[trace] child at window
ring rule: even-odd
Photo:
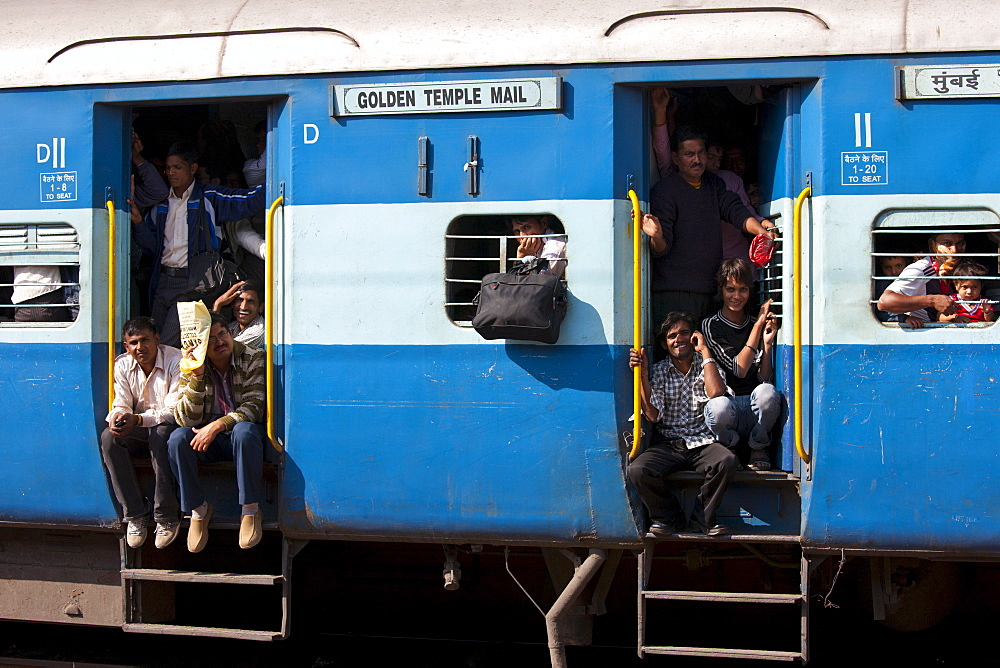
[[[955,291],[949,297],[959,305],[959,309],[956,313],[949,315],[939,315],[938,322],[946,322],[964,323],[973,322],[993,322],[996,318],[996,314],[993,308],[986,299],[982,299],[983,285],[982,279],[974,277],[986,276],[987,270],[983,265],[972,261],[960,262],[954,269],[953,275],[959,277],[950,281]]]
[[[909,260],[902,256],[895,256],[891,257],[881,257],[876,259],[876,264],[878,268],[877,275],[886,276],[898,277],[905,267],[909,264]],[[902,314],[893,314],[880,310],[876,309],[876,316],[880,322],[906,322],[908,318],[913,317]],[[874,293],[879,296],[889,285],[891,281],[883,280],[876,280]]]

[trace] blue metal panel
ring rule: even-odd
[[[829,346],[812,349],[816,363],[813,436],[816,472],[803,504],[805,513],[804,538],[809,544],[878,549],[942,550],[995,552],[1000,541],[1000,487],[995,483],[1000,462],[994,428],[1000,396],[993,363],[1000,352],[1000,346],[954,346],[908,345],[900,346]]]
[[[117,519],[101,461],[95,417],[104,418],[103,375],[92,372],[94,368],[103,369],[105,348],[101,345],[81,344],[77,345],[5,344],[2,351],[3,363],[0,367],[0,396],[4,397],[0,447],[0,521],[67,524],[109,525]]]
[[[612,392],[614,372],[625,364],[606,346],[538,346],[512,344],[467,346],[296,346],[286,351],[288,461],[286,462],[284,530],[294,533],[556,541],[595,540],[635,540],[637,532],[625,491],[616,401]]]
[[[878,59],[835,59],[828,64],[822,86],[823,106],[822,142],[824,151],[822,174],[814,190],[819,194],[996,193],[996,169],[992,161],[972,159],[973,155],[992,156],[1000,152],[1000,136],[982,129],[996,126],[1000,119],[1000,107],[991,99],[960,100],[944,99],[901,103],[894,99],[894,66],[900,65],[998,62],[999,53],[979,53],[966,56],[949,56],[938,54],[920,58]],[[889,185],[841,185],[841,152],[888,150]],[[860,148],[857,142],[854,113],[871,113],[870,149],[868,132],[862,127]]]

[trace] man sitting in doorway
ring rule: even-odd
[[[189,552],[200,552],[207,544],[209,523],[214,509],[205,497],[198,473],[198,462],[235,461],[241,511],[239,547],[248,549],[258,544],[262,536],[262,512],[259,507],[263,494],[263,464],[266,450],[270,450],[262,423],[265,413],[265,355],[263,350],[248,347],[233,340],[221,315],[216,313],[212,317],[205,363],[189,372],[181,372],[179,397],[174,410],[175,419],[180,426],[171,436],[168,442],[170,465],[179,485],[181,509],[192,514],[187,543]],[[194,347],[184,351],[185,358],[193,358]]]
[[[229,323],[228,329],[234,340],[254,348],[264,348],[265,325],[262,313],[264,294],[257,283],[250,281],[243,281],[237,283],[217,299],[212,310],[219,313],[223,308],[232,304],[233,321]]]
[[[126,353],[119,356],[114,363],[114,382],[115,394],[112,409],[106,418],[109,426],[101,433],[100,444],[103,461],[108,471],[115,496],[123,510],[124,519],[127,523],[126,540],[129,547],[138,548],[145,542],[150,513],[156,522],[155,545],[161,549],[171,545],[179,530],[178,502],[167,452],[167,439],[176,427],[173,414],[178,392],[180,350],[161,344],[155,321],[141,315],[124,323],[122,334]],[[131,459],[133,452],[149,451],[154,473],[154,504],[150,510],[139,485]]]
[[[737,458],[728,448],[717,441],[705,421],[704,413],[707,402],[729,393],[718,365],[700,333],[696,331],[694,318],[688,313],[671,312],[660,326],[655,339],[668,351],[668,358],[653,365],[650,378],[645,350],[630,349],[630,368],[641,367],[641,398],[643,415],[656,426],[650,446],[628,466],[628,475],[648,510],[651,522],[650,533],[664,535],[683,531],[687,525],[682,508],[666,484],[666,477],[675,471],[692,470],[705,475],[691,517],[691,529],[711,536],[725,534],[729,529],[716,521],[716,513],[731,478],[738,466]]]
[[[748,439],[751,451],[748,468],[759,471],[766,471],[772,468],[768,451],[771,441],[771,431],[781,413],[781,396],[774,385],[773,345],[777,334],[777,322],[771,310],[772,299],[766,300],[756,317],[751,317],[745,308],[751,296],[752,281],[749,264],[746,260],[731,258],[722,262],[717,277],[722,308],[701,323],[707,345],[724,373],[727,386],[733,390],[735,397],[721,396],[709,400],[705,412],[707,423],[719,441],[734,451],[741,438]]]

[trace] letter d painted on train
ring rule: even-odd
[[[61,138],[53,138],[51,146],[41,143],[36,144],[36,160],[38,164],[46,163],[51,157],[52,161],[52,168],[65,168],[66,137]]]
[[[318,126],[314,124],[304,124],[303,129],[303,140],[304,144],[315,144],[318,140],[320,132]]]

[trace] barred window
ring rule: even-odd
[[[5,326],[41,324],[51,325],[68,324],[78,317],[80,296],[79,268],[80,246],[78,235],[73,227],[64,223],[33,223],[29,224],[0,224],[0,322]]]
[[[880,217],[873,230],[871,287],[872,291],[871,305],[874,316],[887,327],[911,327],[909,317],[916,317],[921,326],[954,326],[987,327],[992,325],[995,310],[1000,311],[1000,221],[991,210],[945,210],[941,211],[891,211]],[[941,271],[942,277],[934,278],[932,272],[925,284],[927,292],[950,295],[956,303],[958,317],[941,315],[932,309],[923,309],[901,314],[895,314],[880,310],[877,305],[879,298],[905,268],[919,262],[930,264],[925,258],[931,258],[930,273],[936,267]],[[931,244],[940,235],[953,235],[964,241],[964,249],[938,254],[932,253]],[[943,262],[936,262],[938,257],[951,258]]]
[[[525,239],[538,239],[538,257],[547,259],[547,271],[557,272],[565,279],[568,273],[566,256],[567,238],[563,224],[556,216],[544,213],[526,213],[507,215],[474,215],[460,216],[452,221],[445,236],[446,245],[445,262],[445,308],[450,321],[461,327],[470,327],[476,312],[475,298],[479,291],[482,278],[488,274],[508,271],[518,259],[519,244]],[[515,223],[524,234],[515,233]],[[537,231],[534,235],[526,232]]]

